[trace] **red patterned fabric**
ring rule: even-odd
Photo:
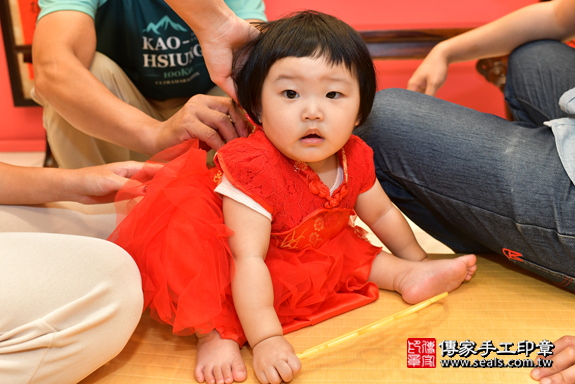
[[[169,160],[166,166],[154,176],[146,168],[135,177],[134,182],[123,189],[119,198],[132,198],[125,204],[129,213],[109,239],[129,251],[140,268],[146,305],[156,319],[173,325],[175,334],[205,333],[215,328],[225,338],[232,339],[243,345],[246,340],[233,306],[230,284],[234,263],[226,239],[232,232],[224,225],[220,199],[213,191],[223,172],[233,185],[254,199],[272,214],[272,231],[269,250],[265,262],[272,278],[275,308],[285,333],[316,323],[376,300],[379,292],[375,284],[367,282],[373,260],[380,250],[366,241],[364,230],[353,225],[355,214],[353,209],[358,195],[374,186],[375,176],[371,150],[359,139],[353,136],[338,154],[344,173],[344,182],[330,197],[329,190],[305,163],[296,163],[284,157],[267,139],[261,130],[246,139],[237,139],[220,149],[216,157],[217,168],[209,170],[205,167],[205,153],[197,148],[197,144],[187,142],[162,153],[151,163]],[[147,189],[142,199],[142,190]]]
[[[258,130],[247,139],[243,138],[232,141],[217,152],[215,162],[233,185],[252,198],[272,214],[272,232],[280,232],[294,227],[300,223],[311,213],[320,208],[342,208],[353,209],[358,195],[370,189],[374,184],[376,179],[373,161],[373,151],[357,136],[352,136],[338,155],[340,163],[344,169],[344,182],[334,193],[333,200],[329,195],[329,188],[322,183],[317,174],[304,163],[298,163],[282,155],[269,141],[262,130]]]

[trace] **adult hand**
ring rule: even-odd
[[[414,73],[408,82],[407,89],[429,95],[434,97],[438,90],[444,83],[447,76],[449,63],[446,58],[437,45],[428,55]]]
[[[536,368],[531,371],[531,376],[534,380],[538,380],[542,384],[560,384],[575,383],[575,336],[564,336],[554,342],[553,355],[548,358],[554,362],[551,368]]]
[[[202,53],[212,81],[221,87],[224,92],[237,101],[234,83],[231,76],[233,56],[234,52],[259,35],[260,32],[248,22],[234,15],[233,17],[229,17],[216,31],[205,35],[197,34],[199,40],[202,48]]]
[[[282,382],[290,382],[293,378],[301,369],[301,362],[295,354],[293,346],[282,336],[273,336],[258,343],[253,349],[254,358],[253,359],[253,368],[257,378],[263,384],[267,383],[278,384]]]
[[[144,163],[129,161],[127,162],[113,163],[104,165],[84,168],[73,170],[62,170],[68,173],[64,180],[63,191],[68,191],[62,200],[76,201],[85,204],[92,204],[112,202],[118,190],[134,175],[143,168]],[[161,165],[145,167],[151,172],[154,172],[161,168]]]
[[[153,129],[151,142],[153,146],[149,152],[153,154],[189,139],[198,139],[216,150],[229,141],[240,136],[247,137],[249,125],[245,118],[245,112],[234,103],[231,98],[203,95],[195,95],[173,116],[164,122],[160,122]]]

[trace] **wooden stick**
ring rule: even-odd
[[[408,316],[442,299],[449,294],[446,292],[419,303],[397,313],[389,316],[383,319],[338,337],[323,343],[297,354],[300,359],[309,357],[343,342],[375,330],[395,320]]]

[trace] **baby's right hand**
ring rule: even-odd
[[[299,359],[296,355],[293,346],[282,336],[273,336],[258,343],[253,349],[254,358],[253,359],[253,368],[257,378],[263,384],[270,383],[275,384],[283,381],[288,382],[301,370],[301,363]]]

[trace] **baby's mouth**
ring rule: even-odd
[[[308,135],[307,135],[301,138],[304,139],[322,139],[322,137],[317,134],[313,133]]]

